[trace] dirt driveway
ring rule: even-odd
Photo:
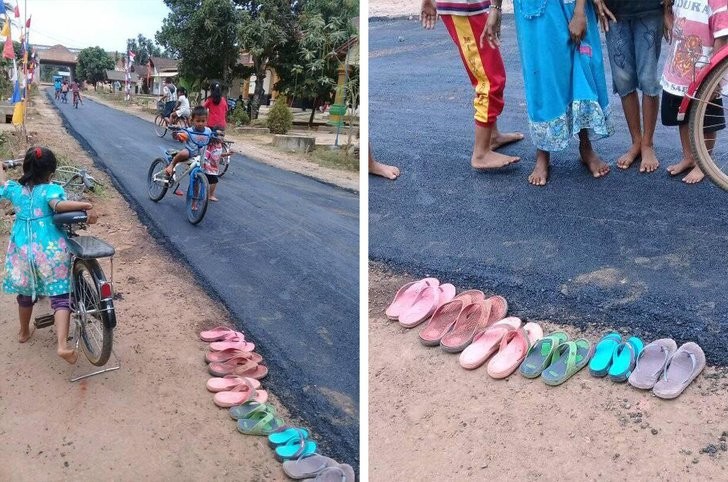
[[[0,480],[24,481],[47,480],[138,480],[141,473],[149,480],[286,480],[264,439],[239,434],[226,410],[216,408],[204,386],[208,376],[203,358],[205,345],[196,338],[200,328],[232,323],[227,313],[204,293],[183,266],[158,246],[105,176],[94,170],[93,174],[106,182],[106,194],[96,202],[101,218],[89,231],[116,246],[115,280],[118,327],[115,332],[115,348],[122,365],[120,370],[69,384],[68,377],[75,370],[55,355],[53,328],[38,330],[26,345],[17,343],[18,320],[14,296],[0,295],[0,324],[6,336],[0,339],[0,352],[5,353],[0,364]],[[37,106],[30,111],[28,130],[35,133],[33,140],[82,165],[89,166],[93,163],[61,125],[61,120],[43,95],[36,97]],[[3,264],[7,232],[0,233]],[[77,371],[87,367],[82,356]]]

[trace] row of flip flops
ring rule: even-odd
[[[355,475],[352,467],[346,464],[338,464],[333,460],[316,453],[318,447],[316,442],[310,439],[310,433],[306,428],[290,426],[285,423],[272,404],[267,403],[268,392],[260,389],[261,385],[259,379],[265,377],[269,371],[261,363],[263,357],[253,352],[255,345],[245,340],[244,333],[221,326],[200,333],[200,339],[210,343],[210,350],[205,356],[210,373],[216,376],[208,380],[207,389],[215,394],[213,400],[216,405],[223,408],[229,408],[229,414],[236,422],[237,430],[243,434],[267,437],[268,444],[274,451],[275,458],[283,464],[284,472],[292,478],[321,481],[354,482]]]
[[[655,396],[665,399],[676,399],[705,368],[706,362],[704,353],[700,346],[693,342],[688,342],[678,347],[674,339],[666,338],[656,340],[646,345],[639,337],[630,337],[624,341],[619,333],[611,332],[603,336],[596,347],[595,353],[589,364],[590,373],[597,377],[609,376],[615,383],[628,381],[630,385],[643,390],[651,390]]]

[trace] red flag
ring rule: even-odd
[[[29,17],[28,18],[26,22],[26,28],[30,28],[31,24],[31,21],[32,15]]]
[[[19,8],[17,3],[16,1],[16,5],[14,9],[14,14],[15,18],[19,18],[20,17],[20,13]]]
[[[15,57],[15,53],[12,40],[10,36],[8,36],[5,41],[5,43],[3,51],[3,58],[8,59],[14,59]]]

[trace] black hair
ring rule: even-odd
[[[207,116],[207,110],[204,106],[198,105],[192,109],[190,118],[193,119],[196,117]]]
[[[220,103],[222,97],[221,86],[219,82],[213,82],[210,87],[211,92],[211,96],[214,104],[217,105]]]
[[[165,79],[165,83],[170,83],[172,82],[170,77],[166,77]]]
[[[22,186],[33,186],[41,184],[48,183],[52,174],[56,171],[57,165],[57,159],[52,151],[43,147],[30,147],[26,153],[23,162],[23,174],[18,181]]]
[[[179,87],[177,90],[178,95],[186,95],[186,89],[183,87]]]

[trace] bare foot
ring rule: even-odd
[[[704,176],[703,172],[701,170],[697,165],[688,173],[688,175],[681,180],[688,184],[694,184],[698,183],[703,180]]]
[[[537,156],[535,168],[531,174],[528,178],[528,182],[532,185],[537,186],[545,186],[548,180],[549,168],[549,157],[547,153],[543,154],[539,152]]]
[[[219,199],[213,196],[211,196],[210,195],[209,200],[213,202],[218,202],[219,200]]]
[[[375,160],[373,160],[369,167],[369,173],[371,174],[380,176],[391,180],[395,180],[400,174],[400,170],[395,166],[387,165]]]
[[[695,167],[694,161],[685,159],[682,159],[679,163],[668,166],[666,170],[673,176],[680,174],[689,169]]]
[[[175,195],[179,196],[183,196],[184,194],[184,192],[179,188],[177,188],[174,192]]]
[[[651,173],[657,170],[660,164],[657,158],[653,147],[649,146],[641,147],[641,154],[640,173]]]
[[[18,339],[19,343],[26,343],[32,336],[35,330],[34,328],[31,330],[21,330],[18,335]]]
[[[617,164],[618,168],[623,169],[628,169],[633,163],[636,159],[640,157],[641,153],[641,147],[639,143],[637,144],[633,144],[628,151],[617,160]]]
[[[609,165],[605,163],[591,147],[580,147],[580,151],[582,163],[586,166],[594,177],[597,178],[605,176],[610,170]]]
[[[524,139],[524,135],[518,132],[510,133],[494,132],[492,136],[491,141],[490,147],[492,150],[496,150],[508,144],[520,141]]]
[[[481,155],[474,153],[471,159],[471,165],[474,169],[479,170],[499,169],[515,163],[519,161],[521,157],[507,156],[490,150]]]
[[[76,351],[75,350],[67,349],[63,350],[59,349],[57,353],[62,358],[67,362],[70,364],[74,364],[76,363],[78,359],[78,355]]]

